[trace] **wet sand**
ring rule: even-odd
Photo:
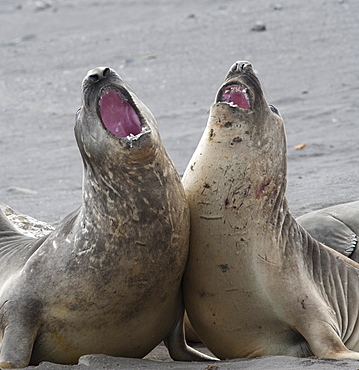
[[[110,1],[60,0],[55,1],[2,0],[0,7],[0,73],[0,159],[0,200],[17,210],[54,225],[81,204],[82,166],[73,132],[76,111],[81,104],[81,82],[87,71],[97,66],[110,66],[119,72],[152,111],[157,120],[165,146],[182,174],[197,144],[206,124],[209,108],[228,69],[235,60],[250,60],[262,82],[269,102],[277,106],[285,120],[288,142],[288,180],[287,195],[292,212],[296,216],[318,208],[358,199],[357,183],[359,179],[358,150],[357,146],[359,113],[358,103],[359,79],[359,2],[352,0],[304,2],[300,0],[278,3],[259,0],[255,2],[208,0],[193,1],[185,0]],[[295,359],[287,357],[271,357],[249,360],[238,360],[214,364],[220,369],[299,369],[309,365],[313,369],[358,369],[359,363],[354,361],[332,361],[317,359]],[[104,356],[87,356],[71,368],[92,369],[156,369],[160,368],[183,369],[212,369],[206,364],[190,364],[147,360],[115,359]],[[158,360],[169,359],[165,349],[160,345],[150,357]],[[60,365],[41,364],[38,369],[68,368]],[[304,144],[303,149],[295,149],[295,145]]]

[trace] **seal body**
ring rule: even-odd
[[[301,225],[317,240],[341,253],[359,263],[359,251],[357,247],[358,243],[359,227],[359,201],[354,201],[356,202],[345,203],[310,212],[297,218],[297,222]]]
[[[294,220],[288,208],[285,196],[286,178],[286,141],[283,121],[276,108],[267,104],[260,84],[249,62],[237,62],[230,70],[211,108],[207,126],[196,150],[184,174],[183,182],[190,208],[191,220],[190,253],[184,279],[184,298],[189,319],[199,337],[209,350],[221,359],[270,355],[308,356],[312,355],[331,358],[359,358],[358,310],[359,306],[359,265],[318,243]]]
[[[162,144],[154,118],[137,96],[128,88],[117,73],[109,68],[99,68],[89,71],[83,82],[83,104],[77,115],[75,133],[84,164],[83,193],[82,206],[67,217],[49,234],[37,239],[26,236],[17,230],[1,212],[0,217],[0,324],[2,335],[0,367],[20,367],[45,361],[60,363],[75,363],[82,354],[98,353],[128,357],[143,357],[161,341],[166,340],[172,356],[178,359],[195,359],[192,355],[186,357],[187,348],[183,341],[172,338],[180,332],[183,310],[181,290],[181,281],[188,255],[189,213],[182,184],[172,162]],[[177,352],[178,342],[182,348]]]

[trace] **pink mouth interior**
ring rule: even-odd
[[[108,130],[117,137],[126,137],[132,134],[135,136],[142,132],[142,128],[140,120],[134,109],[125,99],[120,91],[112,90],[105,90],[102,95],[99,101],[100,112],[102,121],[107,130]]]
[[[222,94],[221,101],[225,102],[232,103],[243,109],[249,109],[250,107],[249,97],[246,91],[246,89],[239,85],[229,85],[223,90]]]

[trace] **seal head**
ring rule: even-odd
[[[104,153],[112,152],[114,156],[126,157],[130,156],[132,160],[143,161],[145,156],[150,160],[151,156],[155,155],[157,148],[156,144],[160,138],[155,120],[151,112],[114,70],[109,68],[99,67],[88,72],[83,81],[83,106],[77,113],[77,122],[75,128],[75,135],[84,161],[92,155],[92,160],[97,160],[103,164],[104,158]],[[117,140],[108,140],[109,137],[117,138]],[[106,148],[101,147],[106,144]]]

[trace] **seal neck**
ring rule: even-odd
[[[87,165],[84,169],[83,190],[83,203],[86,214],[85,219],[89,222],[97,221],[100,218],[109,220],[114,219],[118,220],[123,215],[127,215],[136,220],[143,209],[148,209],[148,202],[161,202],[161,199],[156,199],[157,190],[162,191],[164,184],[167,180],[168,174],[175,171],[174,167],[166,152],[157,147],[156,153],[145,161],[132,161],[113,167],[104,168],[100,166]]]
[[[184,175],[183,182],[187,191],[188,197],[192,199],[192,190],[196,209],[206,219],[230,219],[229,224],[241,228],[247,228],[251,227],[265,229],[283,221],[281,219],[285,206],[286,174],[286,148],[285,135],[281,123],[262,113],[260,119],[250,112],[241,113],[236,109],[224,104],[214,104],[205,130],[198,146]],[[280,129],[278,135],[274,135],[272,129],[276,132],[276,128]],[[197,202],[195,194],[200,194]]]

